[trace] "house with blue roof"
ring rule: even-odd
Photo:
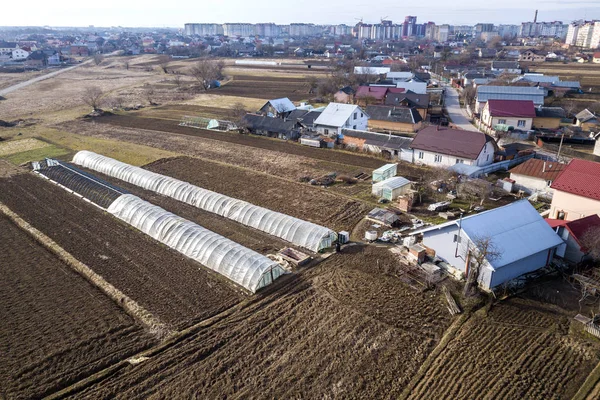
[[[480,249],[477,246],[487,239],[498,256],[486,258],[480,268],[478,280],[481,289],[490,290],[518,277],[547,266],[551,261],[558,247],[563,244],[563,240],[554,232],[530,203],[525,199],[508,205],[453,221],[420,230],[414,233],[423,235],[423,245],[435,251],[435,255],[450,265],[451,271],[458,275],[467,276]]]

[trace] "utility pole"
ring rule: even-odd
[[[557,155],[557,162],[560,162],[560,153],[562,148],[564,137],[565,131],[563,127],[561,138]]]

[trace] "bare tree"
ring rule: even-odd
[[[473,291],[478,285],[481,269],[487,263],[491,263],[501,256],[501,251],[495,246],[491,237],[489,236],[480,236],[472,238],[472,244],[468,244],[468,270],[464,290],[464,295],[467,296],[473,294]]]
[[[168,72],[168,68],[170,60],[171,59],[169,55],[162,55],[158,57],[159,61],[159,66],[163,73],[164,72],[166,75]]]
[[[470,179],[458,185],[457,192],[458,196],[462,198],[470,201],[470,208],[472,208],[477,200],[480,200],[480,205],[483,205],[484,201],[488,198],[491,193],[491,187],[490,183],[484,180],[480,179]]]
[[[93,111],[99,110],[103,102],[102,100],[104,93],[100,88],[95,86],[91,86],[86,88],[83,92],[81,98],[84,103],[92,107]]]
[[[175,71],[174,74],[173,81],[178,88],[181,87],[181,74],[177,71]]]
[[[149,84],[145,84],[143,88],[143,95],[149,104],[150,105],[156,105],[155,101],[155,91],[153,87]]]
[[[124,100],[124,98],[120,96],[113,96],[109,98],[105,100],[105,102],[108,107],[114,110],[118,110],[123,108]]]
[[[100,65],[103,61],[104,60],[104,56],[103,55],[98,53],[93,56],[93,60],[96,66]]]
[[[195,64],[190,70],[190,75],[195,78],[204,90],[207,90],[210,86],[211,82],[218,79],[222,77],[222,72],[224,67],[224,63],[222,61],[218,62],[206,59],[202,59]]]
[[[585,232],[580,240],[581,246],[585,249],[586,255],[590,257],[596,261],[600,261],[600,227],[592,227]]]
[[[462,99],[465,105],[472,105],[474,100],[475,100],[477,92],[475,88],[471,85],[467,85],[461,93],[460,96]]]
[[[246,122],[245,117],[248,112],[244,104],[240,102],[237,102],[230,108],[228,114],[228,118],[238,126],[240,132],[244,130],[247,126]]]
[[[308,75],[305,82],[306,86],[308,89],[308,94],[314,94],[316,90],[319,85],[318,80],[315,75]]]
[[[130,66],[130,62],[129,60],[125,60],[123,63],[123,67],[127,70],[129,70]]]

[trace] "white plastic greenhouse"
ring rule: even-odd
[[[328,228],[239,200],[163,175],[155,173],[88,151],[80,151],[73,158],[74,163],[82,166],[125,181],[149,190],[156,192],[254,228],[285,240],[296,245],[307,249],[316,252],[324,248],[331,247],[337,237],[336,233]]]
[[[259,289],[270,284],[285,272],[279,264],[256,252],[215,233],[152,204],[130,194],[124,194],[115,200],[108,208],[108,212],[166,245],[197,261],[203,265],[215,271],[254,293]]]

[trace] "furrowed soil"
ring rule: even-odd
[[[330,193],[326,190],[298,182],[289,182],[266,176],[261,176],[250,171],[208,161],[184,157],[159,160],[144,167],[149,170],[179,179],[207,189],[239,199],[276,211],[323,225],[335,230],[351,230],[366,214],[372,207],[364,203]]]
[[[153,344],[154,339],[116,304],[0,213],[0,253],[2,257],[0,272],[0,334],[0,399],[39,398],[59,390],[122,359],[137,353]]]
[[[66,250],[163,322],[175,328],[180,328],[218,313],[239,302],[242,297],[236,288],[212,271],[157,242],[148,236],[130,227],[107,213],[71,194],[59,187],[32,174],[26,173],[0,179],[0,200],[29,223],[46,234]]]
[[[391,273],[397,265],[396,259],[385,249],[354,246],[328,259],[316,267],[304,270],[270,292],[258,297],[230,316],[202,330],[160,354],[136,366],[132,366],[74,396],[78,398],[226,398],[230,399],[257,398],[336,398],[353,399],[376,398],[397,398],[403,389],[441,337],[451,320],[438,293],[432,291],[421,293],[407,287]]]
[[[272,99],[287,97],[293,101],[299,101],[311,97],[305,78],[293,78],[289,77],[281,78],[245,75],[235,75],[232,80],[212,91],[216,94],[226,96],[251,97],[257,98]]]
[[[483,399],[567,399],[573,396],[599,361],[598,344],[587,339],[569,335],[569,327],[573,314],[553,306],[522,298],[513,298],[493,307],[486,316],[477,314],[464,324],[455,337],[433,362],[409,398],[413,399],[432,398],[471,399],[475,397]]]

